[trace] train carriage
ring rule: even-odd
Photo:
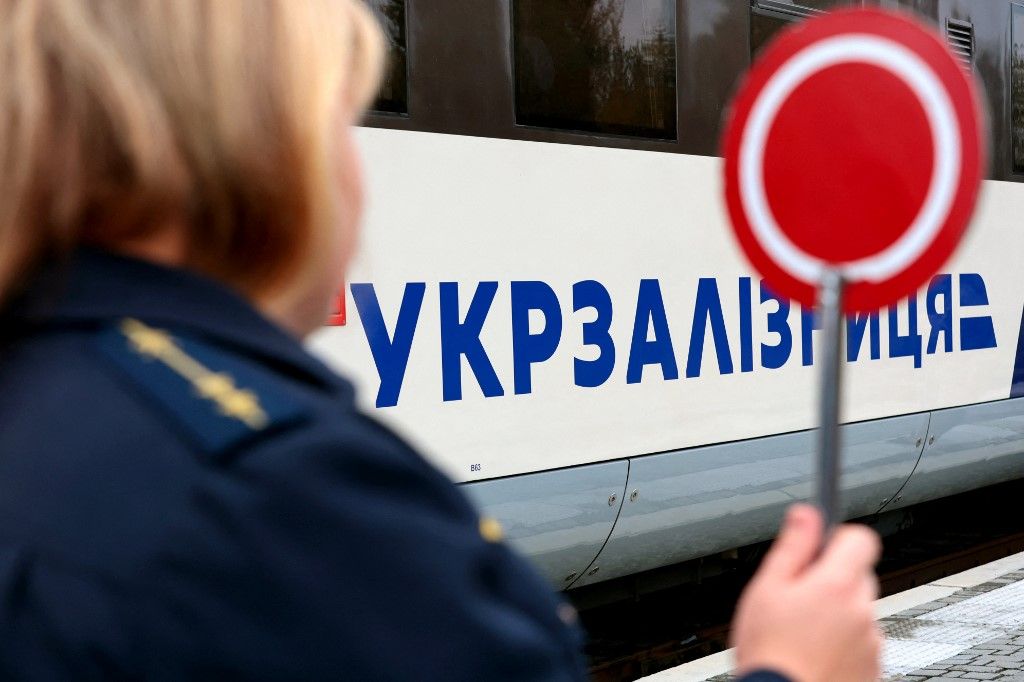
[[[372,0],[392,39],[392,58],[380,99],[358,135],[368,167],[369,206],[363,244],[331,324],[313,339],[314,349],[358,384],[364,407],[423,449],[494,517],[558,588],[576,588],[733,550],[771,537],[785,506],[812,493],[816,326],[814,314],[773,295],[746,264],[725,222],[718,142],[728,100],[754,55],[783,27],[845,2],[746,0]],[[991,164],[971,234],[954,257],[926,287],[894,308],[846,319],[843,504],[847,518],[868,517],[1024,475],[1024,276],[1019,265],[1024,245],[1024,4],[1002,0],[885,0],[881,5],[914,12],[935,26],[983,85],[991,123]]]

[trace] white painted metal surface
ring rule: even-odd
[[[777,301],[765,300],[726,228],[720,197],[718,158],[369,129],[358,132],[366,159],[370,204],[361,253],[350,274],[347,326],[323,330],[312,346],[358,385],[363,405],[407,435],[457,480],[484,479],[812,428],[813,368],[804,364],[817,333],[804,330],[799,309],[776,315]],[[844,420],[856,421],[1008,398],[1024,299],[1017,254],[1024,252],[1024,233],[1017,218],[1024,213],[1024,189],[1008,183],[987,182],[976,226],[957,256],[943,271],[952,275],[946,295],[918,296],[912,320],[906,307],[881,314],[877,328],[879,359],[871,359],[872,325],[863,326],[858,360],[848,365]],[[394,405],[375,407],[382,384],[367,335],[367,322],[353,297],[351,285],[371,285],[383,327],[368,330],[402,386]],[[495,289],[478,335],[471,328],[461,341],[478,344],[495,376],[484,381],[451,342],[475,292]],[[614,343],[614,365],[607,379],[595,387],[581,386],[573,360],[610,359],[611,346],[583,345],[585,328],[594,343]],[[992,318],[996,346],[964,351],[959,321],[978,316]],[[404,321],[414,329],[405,370],[395,328],[408,284],[423,284],[421,306],[409,305]],[[593,295],[574,298],[573,284],[593,280],[607,292],[612,306],[607,340],[598,329],[610,316],[595,311]],[[932,329],[928,304],[950,314],[952,348],[946,353],[944,335],[936,332],[934,353],[926,352]],[[447,331],[442,339],[441,283],[458,283],[458,311],[449,300]],[[513,328],[512,282],[540,282],[546,285],[520,295],[518,331]],[[989,304],[967,307],[961,285],[983,283]],[[562,323],[550,359],[529,360],[544,355],[542,331]],[[461,388],[461,398],[445,400],[442,347],[449,354],[448,393]],[[552,292],[556,302],[538,303],[538,290]],[[482,383],[501,394],[485,398]],[[789,352],[774,348],[789,336]]]

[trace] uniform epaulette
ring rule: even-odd
[[[129,318],[101,331],[96,339],[101,352],[157,406],[168,414],[203,451],[213,454],[223,452],[261,434],[299,421],[307,415],[307,408],[291,394],[282,380],[254,363],[198,340],[176,335]]]

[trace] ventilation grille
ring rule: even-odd
[[[823,14],[823,10],[802,6],[798,4],[787,2],[780,0],[753,0],[753,4],[756,9],[780,14],[795,18],[806,18]]]
[[[947,43],[957,59],[963,63],[969,70],[973,66],[974,44],[974,28],[972,23],[958,20],[946,19],[946,33]]]

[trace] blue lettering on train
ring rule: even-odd
[[[847,316],[846,323],[847,362],[856,362],[859,358],[865,334],[867,334],[869,341],[869,356],[871,360],[880,360],[880,313],[862,313]]]
[[[637,284],[631,331],[625,351],[625,383],[680,380],[679,361],[684,359],[684,378],[693,380],[710,373],[722,376],[739,372],[776,370],[796,361],[806,367],[814,364],[813,338],[819,326],[812,311],[800,309],[794,324],[790,319],[791,303],[774,295],[763,281],[758,283],[755,304],[754,281],[749,276],[731,280],[700,277],[689,309],[668,306],[659,279],[641,279]],[[481,335],[490,316],[508,315],[511,323],[512,377],[505,377],[515,395],[532,394],[534,369],[556,356],[569,323],[581,328],[583,351],[573,357],[573,384],[584,389],[598,388],[611,380],[620,357],[612,331],[615,309],[612,294],[603,283],[592,279],[575,282],[571,288],[572,319],[564,318],[558,292],[549,284],[538,280],[508,282],[510,309],[501,311],[493,305],[502,283],[486,280],[473,286],[452,282],[438,282],[440,335],[441,400],[462,401],[465,381],[474,381],[485,398],[507,395]],[[933,277],[925,291],[909,298],[904,306],[892,306],[881,312],[849,315],[845,322],[847,363],[881,360],[884,330],[889,359],[905,359],[920,369],[931,354],[997,348],[993,318],[988,312],[989,292],[979,273],[943,274]],[[372,283],[351,283],[350,289],[380,381],[376,402],[378,408],[398,405],[428,287],[427,282],[406,283],[397,312],[384,312]],[[670,323],[679,313],[688,317],[690,334],[684,348],[675,346]],[[738,311],[722,305],[725,286],[738,293]],[[755,354],[754,320],[765,333]],[[795,338],[800,352],[794,353]]]
[[[595,320],[582,323],[583,345],[596,347],[598,356],[592,360],[585,360],[574,356],[574,382],[576,386],[590,388],[601,386],[610,378],[614,368],[616,356],[614,341],[610,333],[610,327],[613,317],[613,305],[611,296],[606,287],[595,280],[585,280],[573,284],[573,311],[577,313],[590,308],[596,312]]]
[[[779,369],[785,365],[792,353],[792,331],[788,322],[788,317],[790,310],[790,302],[771,293],[763,280],[760,285],[760,299],[761,305],[772,301],[777,307],[776,311],[767,313],[767,329],[769,333],[777,334],[779,339],[777,344],[761,344],[761,365],[767,369]]]
[[[514,378],[514,389],[516,394],[528,394],[532,392],[532,365],[546,361],[552,357],[557,349],[562,335],[562,324],[561,309],[556,293],[548,284],[538,281],[526,281],[511,283],[511,308]],[[530,333],[529,312],[536,309],[544,318],[543,330],[535,334]]]
[[[701,373],[703,352],[708,325],[710,325],[719,373],[724,375],[733,373],[733,363],[721,300],[716,278],[700,278],[698,285],[692,323],[689,348],[686,367],[686,376],[690,378],[699,377]]]
[[[640,383],[643,369],[646,365],[660,365],[663,379],[668,380],[678,379],[679,375],[664,303],[659,282],[653,279],[643,279],[640,283],[636,307],[636,314],[630,346],[626,377],[626,383]]]
[[[455,282],[441,282],[440,286],[440,322],[443,401],[462,400],[462,381],[461,358],[465,357],[485,397],[494,397],[504,395],[504,390],[480,339],[482,328],[498,289],[498,282],[481,282],[473,294],[468,311],[463,321],[459,322],[459,284]]]
[[[351,291],[365,331],[380,380],[380,386],[376,400],[376,407],[393,406],[397,404],[408,363],[417,322],[426,288],[426,283],[407,283],[393,335],[388,333],[377,297],[372,284],[351,284]]]

